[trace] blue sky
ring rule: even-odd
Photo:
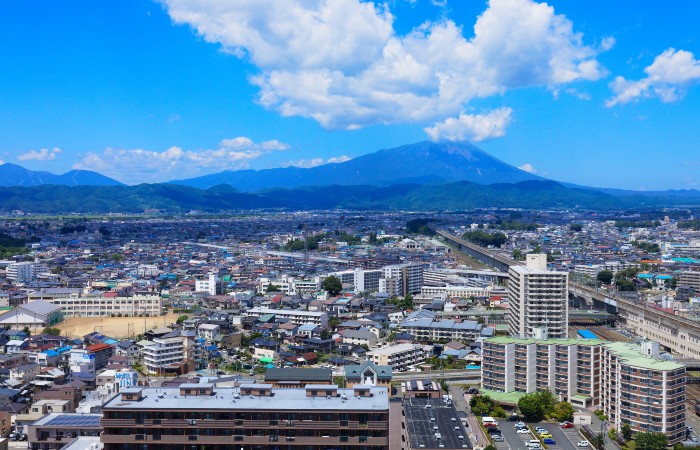
[[[34,169],[62,173],[74,167],[95,170],[128,183],[155,182],[229,170],[337,162],[376,150],[424,140],[469,140],[502,160],[550,178],[587,185],[639,189],[700,188],[700,52],[699,43],[700,3],[692,1],[586,2],[510,0],[473,1],[399,0],[371,3],[354,0],[277,0],[49,1],[7,0],[0,3],[0,160]]]

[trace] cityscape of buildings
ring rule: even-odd
[[[700,284],[700,252],[690,251],[700,234],[680,225],[686,217],[662,217],[658,222],[633,215],[591,217],[574,213],[493,210],[431,216],[432,225],[460,237],[505,234],[505,243],[482,250],[510,262],[508,270],[491,267],[440,236],[412,232],[410,222],[429,218],[403,213],[366,214],[346,212],[274,213],[225,219],[204,216],[37,220],[30,217],[2,221],[0,233],[29,243],[0,264],[0,417],[9,421],[2,434],[12,447],[26,439],[31,450],[50,450],[80,446],[114,449],[319,448],[413,449],[482,447],[485,439],[501,450],[516,448],[511,436],[484,432],[467,402],[477,396],[488,397],[508,414],[522,415],[520,400],[538,392],[551,392],[555,401],[571,404],[577,438],[596,444],[591,420],[604,415],[604,428],[621,437],[626,427],[635,435],[660,432],[670,444],[693,443],[694,402],[700,398],[693,385],[700,362]],[[572,286],[638,306],[615,305],[577,295]],[[682,327],[648,321],[652,313],[675,316]]]

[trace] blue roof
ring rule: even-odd
[[[588,330],[579,330],[578,333],[582,338],[587,339],[598,339],[598,336],[596,335],[592,332]]]
[[[49,349],[44,352],[42,352],[48,356],[46,357],[54,357],[59,355],[59,353],[57,351]]]
[[[64,347],[62,347],[55,350],[59,353],[64,353],[70,351],[72,347],[68,346]]]

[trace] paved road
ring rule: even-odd
[[[482,448],[489,444],[482,430],[478,425],[477,420],[471,412],[468,404],[469,402],[470,396],[464,394],[460,385],[448,385],[448,391],[452,396],[453,401],[455,408],[459,411],[464,411],[467,415],[467,429],[470,442],[474,448]],[[509,450],[508,446],[495,446],[499,450]]]
[[[500,428],[505,439],[509,446],[511,450],[525,450],[526,448],[524,442],[532,438],[532,434],[517,434],[515,427],[515,422],[509,422],[504,419],[501,422],[499,418]]]

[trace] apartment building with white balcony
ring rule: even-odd
[[[155,338],[150,341],[142,341],[137,344],[141,347],[141,354],[144,370],[149,373],[160,374],[182,374],[194,370],[195,350],[195,345],[194,340],[184,334],[179,336]]]
[[[259,317],[263,315],[270,314],[274,315],[277,318],[282,318],[290,320],[294,324],[299,325],[308,324],[308,323],[324,327],[327,327],[328,323],[328,316],[326,312],[305,311],[281,309],[274,309],[261,307],[249,308],[244,313],[244,315],[250,317]]]
[[[551,339],[543,340],[496,337],[482,341],[482,387],[486,392],[503,393],[519,392],[528,393],[547,390],[553,393],[561,400],[565,400],[580,408],[598,407],[608,416],[609,422],[619,432],[624,424],[629,424],[634,432],[661,432],[667,435],[670,443],[680,442],[685,436],[685,366],[679,363],[658,358],[658,344],[649,342],[639,344],[603,341],[595,339]]]
[[[566,338],[568,334],[568,273],[551,271],[547,270],[546,254],[527,255],[526,266],[511,266],[509,270],[508,291],[508,305],[507,318],[510,334],[517,337],[526,338],[545,336],[552,338]]]
[[[6,278],[20,282],[26,282],[34,280],[40,274],[51,272],[48,266],[37,259],[33,262],[20,262],[12,263],[7,266],[6,273]]]
[[[400,372],[408,370],[412,366],[424,362],[427,356],[426,352],[422,346],[416,344],[406,343],[386,347],[374,350],[367,353],[367,358],[376,365],[380,365],[391,366],[393,371]]]

